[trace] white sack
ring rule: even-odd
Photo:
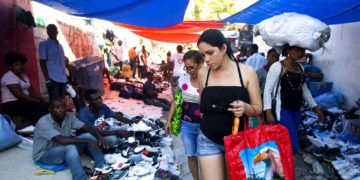
[[[280,47],[288,44],[291,46],[296,46],[304,48],[311,51],[315,51],[323,47],[324,43],[328,41],[330,37],[330,28],[324,23],[319,20],[314,18],[307,15],[300,14],[296,13],[283,13],[285,14],[278,15],[262,21],[257,25],[257,29],[265,42],[270,46],[275,47]]]

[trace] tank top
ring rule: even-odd
[[[208,70],[205,86],[201,95],[200,109],[203,115],[200,125],[201,130],[206,137],[215,143],[220,145],[224,145],[223,138],[226,136],[231,134],[231,130],[233,125],[234,114],[231,112],[226,110],[221,110],[215,107],[226,107],[223,109],[226,109],[229,104],[237,100],[241,100],[249,104],[249,95],[246,87],[245,89],[239,65],[236,61],[239,78],[242,86],[207,86],[210,73],[211,69]],[[243,130],[243,123],[241,120],[239,130]]]
[[[295,111],[301,110],[300,109],[302,105],[303,97],[303,95],[302,86],[305,80],[304,78],[306,78],[302,75],[302,71],[301,73],[296,73],[288,71],[286,71],[287,75],[283,74],[280,80],[281,80],[281,108],[290,110]],[[296,87],[292,88],[291,85]]]

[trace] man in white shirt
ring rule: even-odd
[[[115,63],[114,61],[114,65],[119,66],[120,66],[120,70],[122,67],[123,61],[122,63],[123,57],[122,59],[123,55],[123,49],[122,42],[120,39],[117,44],[118,44],[118,45],[115,50],[115,55],[114,53],[116,61]]]
[[[178,79],[180,76],[186,73],[184,69],[183,57],[185,53],[183,53],[183,47],[180,45],[179,45],[175,48],[177,49],[177,53],[173,55],[171,59],[174,63],[173,76],[171,82],[172,93],[174,96],[176,88]]]
[[[256,44],[252,44],[248,46],[247,54],[248,58],[245,63],[246,64],[252,66],[255,70],[256,71],[263,67],[267,64],[267,59],[265,57],[258,53],[258,46]]]

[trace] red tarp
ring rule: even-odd
[[[173,43],[193,43],[197,41],[201,32],[209,28],[218,28],[224,25],[226,22],[208,21],[185,21],[185,22],[172,26],[165,28],[148,28],[117,23],[113,23],[119,26],[130,29],[133,33],[146,38],[164,42]]]

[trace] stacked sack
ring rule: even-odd
[[[300,14],[296,13],[285,13],[265,20],[261,22],[256,26],[255,30],[255,34],[260,34],[262,38],[269,46],[273,47],[279,51],[277,52],[281,52],[284,45],[295,46],[301,47],[311,51],[315,51],[323,47],[324,43],[328,41],[330,37],[330,28],[324,23],[319,20],[314,18],[307,15]]]

